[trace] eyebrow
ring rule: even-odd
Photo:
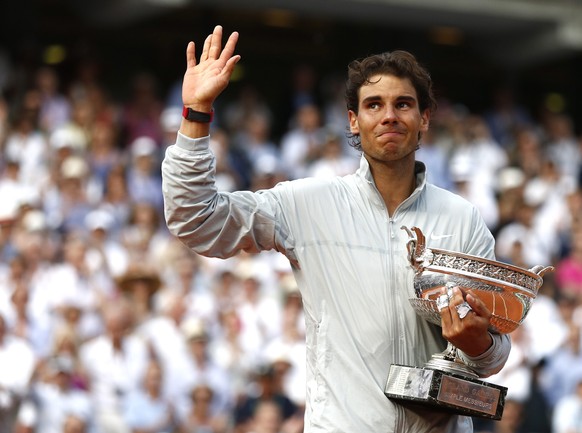
[[[401,95],[396,98],[396,101],[401,102],[403,101],[412,103],[416,103],[417,101],[418,100],[414,97],[409,95]],[[366,97],[360,102],[363,104],[372,102],[377,101],[381,101],[382,97],[378,95],[371,95]]]

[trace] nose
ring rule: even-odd
[[[388,104],[385,107],[383,114],[382,123],[390,123],[394,122],[398,120],[397,112],[395,108],[392,105]]]

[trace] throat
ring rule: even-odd
[[[413,173],[405,178],[396,178],[389,181],[387,180],[376,181],[376,185],[380,193],[387,208],[389,215],[393,215],[396,210],[406,199],[412,195],[416,187],[416,178]]]

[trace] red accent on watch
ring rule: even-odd
[[[208,123],[212,122],[214,115],[214,109],[209,113],[202,112],[196,111],[188,107],[184,106],[183,108],[182,115],[185,119],[190,121],[202,123]]]

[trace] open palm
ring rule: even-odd
[[[212,34],[206,38],[200,58],[197,63],[194,42],[190,42],[187,47],[187,69],[184,76],[182,91],[183,104],[195,110],[209,112],[216,97],[227,87],[235,65],[240,59],[240,55],[234,55],[234,51],[238,38],[238,33],[233,31],[222,50],[222,26],[216,26]]]

